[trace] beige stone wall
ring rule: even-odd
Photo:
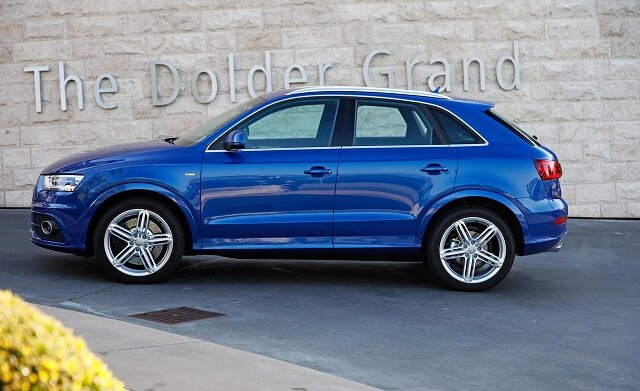
[[[265,50],[271,51],[274,88],[283,88],[284,69],[293,62],[304,65],[311,85],[318,83],[318,63],[333,62],[326,75],[327,84],[363,85],[362,63],[369,50],[387,47],[393,55],[374,59],[372,71],[390,67],[395,71],[396,87],[406,88],[405,60],[416,57],[422,61],[414,69],[414,88],[426,90],[426,77],[439,67],[426,64],[431,59],[442,56],[452,63],[452,95],[495,101],[497,110],[521,124],[557,152],[564,167],[563,189],[573,216],[640,217],[640,2],[636,0],[497,0],[439,1],[233,0],[1,0],[0,11],[0,206],[28,206],[33,183],[44,165],[74,152],[106,145],[177,134],[230,106],[227,53],[235,53],[238,101],[247,99],[246,74],[252,66],[263,63]],[[149,65],[151,59],[164,59],[176,64],[183,76],[181,95],[171,106],[152,107]],[[495,66],[498,57],[512,54],[514,40],[519,41],[522,85],[519,91],[503,91],[496,83]],[[200,67],[213,68],[218,79],[219,95],[207,106],[194,101],[187,78]],[[84,81],[85,109],[78,110],[74,84],[68,84],[69,110],[60,110],[57,61],[66,63],[66,74],[75,74]],[[121,91],[104,98],[118,103],[118,109],[104,110],[93,100],[93,82],[100,73],[113,73]],[[479,91],[477,68],[472,66],[470,92],[462,89],[462,58],[474,55],[483,58],[487,66],[486,91]],[[52,70],[42,75],[43,112],[35,111],[32,73],[23,72],[24,66],[47,65]],[[383,76],[373,76],[375,84],[384,85]],[[256,86],[263,88],[262,77],[256,77]],[[167,91],[166,78],[161,81],[161,91]]]

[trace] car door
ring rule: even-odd
[[[281,102],[262,110],[234,127],[230,132],[241,129],[247,134],[245,149],[228,151],[223,148],[224,135],[204,153],[202,168],[202,231],[204,248],[283,248],[332,247],[333,207],[338,159],[341,147],[331,145],[340,101],[336,98],[299,99]]]
[[[334,248],[384,247],[413,249],[420,221],[424,215],[427,207],[433,199],[453,191],[457,167],[457,160],[450,147],[444,143],[445,139],[427,110],[418,103],[367,98],[353,100],[350,105],[352,123],[339,160],[339,174],[336,189],[334,224]]]

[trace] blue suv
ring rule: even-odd
[[[566,232],[567,205],[561,198],[561,167],[555,155],[516,126],[492,111],[492,104],[452,99],[439,94],[399,90],[344,87],[319,87],[269,93],[240,104],[176,138],[112,147],[70,156],[43,169],[33,195],[31,238],[36,245],[54,250],[92,256],[108,274],[126,283],[151,282],[167,276],[176,269],[182,255],[213,254],[238,258],[278,258],[388,260],[423,262],[437,279],[457,290],[478,291],[493,287],[509,273],[515,257],[558,249]]]

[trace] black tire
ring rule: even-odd
[[[429,271],[435,278],[448,287],[459,291],[478,292],[491,288],[503,280],[509,272],[513,264],[515,256],[515,241],[514,236],[509,226],[500,215],[489,209],[481,207],[470,206],[456,209],[434,221],[432,226],[427,233],[424,254]],[[456,222],[463,218],[475,218],[487,220],[497,227],[504,239],[504,261],[496,273],[484,281],[476,282],[469,282],[461,281],[453,276],[445,267],[440,257],[440,244],[446,232]],[[478,265],[483,263],[475,263]]]
[[[177,217],[170,207],[161,202],[150,199],[142,198],[130,198],[122,201],[109,208],[100,218],[96,225],[93,237],[93,243],[97,264],[109,275],[113,278],[121,282],[128,283],[151,283],[159,281],[166,278],[177,268],[182,256],[184,249],[184,233],[182,225]],[[154,213],[163,219],[170,231],[172,238],[172,246],[171,251],[163,250],[168,252],[168,258],[160,268],[151,274],[145,275],[130,275],[116,268],[109,260],[105,246],[105,237],[109,224],[118,216],[122,214],[137,209],[143,209]]]

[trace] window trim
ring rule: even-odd
[[[357,148],[399,148],[406,147],[410,148],[425,147],[437,147],[450,146],[446,143],[447,139],[442,137],[437,124],[425,106],[429,103],[418,101],[385,97],[365,96],[355,96],[349,112],[352,122],[346,130],[346,135],[342,138],[346,141],[342,148],[356,149]],[[356,128],[358,100],[363,101],[369,101],[378,102],[382,105],[386,104],[391,105],[400,102],[401,104],[410,105],[423,112],[433,127],[434,131],[444,144],[402,144],[380,145],[354,145]]]
[[[224,149],[212,149],[216,144],[230,133],[241,127],[246,123],[263,114],[268,111],[275,109],[281,105],[287,105],[291,103],[296,103],[308,101],[337,100],[338,105],[331,137],[329,145],[325,147],[305,147],[283,148],[244,149],[240,151],[260,151],[283,150],[321,149],[328,149],[333,148],[334,141],[341,127],[339,121],[343,108],[342,98],[335,96],[310,96],[304,98],[280,100],[267,105],[259,109],[252,114],[247,115],[232,125],[223,133],[209,144],[205,152],[230,152]]]
[[[452,114],[451,112],[444,110],[440,107],[428,108],[429,113],[435,122],[436,126],[440,129],[442,135],[447,142],[448,145],[453,146],[477,146],[488,145],[487,141],[477,132],[465,122],[458,117]],[[480,142],[476,143],[468,144],[454,144],[451,140],[440,122],[432,112],[441,111],[441,113],[450,117],[462,127],[477,137]]]
[[[254,118],[244,124],[237,127],[237,129],[246,129],[248,134],[252,140],[256,142],[281,140],[286,139],[294,140],[305,139],[322,139],[331,141],[333,131],[337,117],[339,100],[334,109],[328,112],[326,110],[329,104],[322,102],[315,102],[299,105],[294,102],[284,105],[289,107],[280,108],[277,106],[260,117]],[[279,133],[272,123],[266,127],[260,123],[265,119],[273,120],[272,116],[282,113],[288,116],[284,118],[277,118],[275,123],[276,127],[281,127],[288,122],[290,122],[290,112],[284,113],[292,109],[295,109],[312,106],[314,111],[310,112],[299,113],[303,121],[310,126],[304,129],[297,128],[289,132]],[[328,138],[326,128],[322,129],[323,119],[326,113],[331,114],[333,121]]]
[[[488,142],[483,136],[467,123],[454,113],[447,109],[436,104],[415,100],[411,100],[395,98],[364,96],[349,96],[353,102],[349,109],[350,117],[353,123],[347,128],[345,125],[346,133],[343,138],[348,144],[343,144],[342,148],[349,149],[374,148],[421,148],[444,147],[472,147],[489,146]],[[352,145],[355,135],[357,100],[371,100],[390,103],[397,102],[408,103],[416,106],[423,111],[431,122],[437,135],[444,144],[433,144],[429,145],[421,144],[408,144],[369,146],[364,146]],[[450,116],[473,134],[479,138],[480,142],[476,144],[451,144],[449,139],[430,110],[440,110]]]
[[[292,100],[311,98],[328,97],[339,98],[341,102],[338,110],[338,117],[343,107],[343,102],[345,102],[343,115],[347,116],[344,121],[340,121],[340,126],[334,126],[334,131],[331,147],[318,147],[288,148],[284,150],[319,149],[331,149],[340,148],[344,149],[367,148],[422,148],[445,147],[480,147],[489,145],[488,141],[478,132],[471,126],[454,113],[447,109],[436,104],[413,99],[387,97],[381,98],[369,95],[347,94],[325,94],[311,95],[303,97],[296,96],[292,96],[269,103],[252,114],[247,114],[235,120],[229,129],[211,141],[208,145],[204,152],[230,152],[225,150],[214,150],[210,149],[215,143],[223,137],[237,125],[249,117],[258,113],[276,104]],[[427,108],[434,108],[442,110],[457,119],[466,126],[484,142],[484,144],[454,144],[432,145],[414,145],[380,146],[376,147],[372,146],[363,146],[341,145],[333,145],[334,140],[344,139],[349,132],[345,130],[353,119],[353,115],[347,115],[354,110],[350,105],[355,105],[355,99],[363,98],[405,102],[421,105]],[[255,150],[241,150],[244,151],[270,151],[275,149],[257,149]]]

